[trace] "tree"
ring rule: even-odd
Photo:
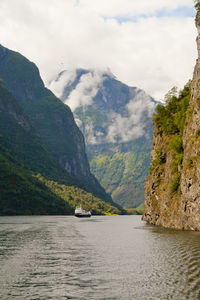
[[[195,7],[199,12],[200,8],[200,0],[194,0],[195,6]]]
[[[178,95],[178,89],[175,85],[171,90],[168,91],[164,98],[164,99],[166,103],[170,102],[170,100],[174,97],[176,97],[177,99]]]

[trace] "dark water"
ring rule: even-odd
[[[145,225],[138,216],[121,216],[119,217],[93,217],[89,219],[77,219],[73,217],[0,217],[0,299],[94,299],[148,299],[200,299],[200,232],[185,232],[163,229]]]

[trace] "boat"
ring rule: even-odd
[[[85,211],[84,208],[83,210],[81,206],[80,206],[76,208],[75,211],[75,216],[78,217],[91,217],[91,212],[89,211]]]

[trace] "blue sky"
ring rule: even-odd
[[[191,7],[184,6],[180,6],[174,10],[170,10],[164,9],[159,11],[154,15],[157,17],[188,17],[195,17],[196,12],[195,8]]]
[[[112,17],[114,16],[108,17],[104,17],[105,20],[114,18],[119,24],[127,22],[137,22],[139,19],[144,18],[153,18],[151,17],[160,18],[168,17],[179,18],[194,18],[196,14],[196,11],[194,7],[182,6],[180,6],[175,9],[170,9],[164,8],[154,12],[150,14],[140,14],[136,16],[132,17]]]

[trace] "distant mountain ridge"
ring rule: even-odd
[[[85,136],[87,151],[92,171],[104,187],[112,196],[114,201],[126,207],[135,207],[141,204],[144,200],[144,182],[147,175],[150,162],[150,153],[153,133],[152,118],[157,102],[142,90],[135,87],[130,87],[117,80],[110,70],[103,71],[93,70],[78,69],[70,71],[64,71],[59,74],[55,81],[52,81],[49,86],[63,102],[70,106],[74,114],[77,123]]]

